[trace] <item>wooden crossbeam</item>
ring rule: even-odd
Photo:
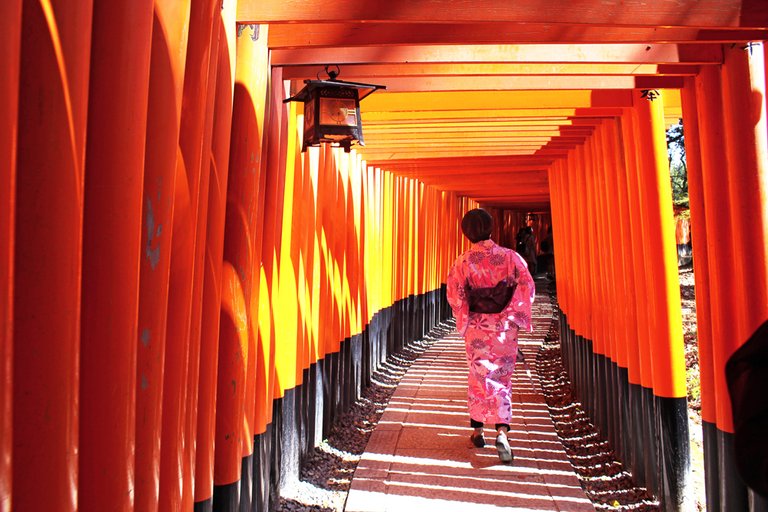
[[[661,64],[686,63],[691,64],[719,64],[723,61],[721,45],[711,44],[570,44],[527,45],[409,45],[382,47],[348,47],[293,49],[278,49],[271,52],[272,65],[279,66],[298,65],[374,63],[428,63],[432,62],[483,63],[527,62],[532,63],[616,63]]]
[[[391,159],[399,160],[404,159],[416,159],[434,157],[442,157],[446,158],[471,156],[473,157],[519,155],[517,156],[532,156],[537,155],[556,156],[561,157],[566,155],[567,150],[509,150],[501,148],[489,149],[478,149],[471,147],[465,147],[448,149],[440,148],[421,147],[410,151],[402,150],[359,148],[357,149],[369,163],[385,166],[386,162]]]
[[[370,102],[375,96],[370,96],[361,103],[361,117],[366,127],[370,123],[382,122],[391,123],[399,121],[405,122],[422,121],[440,122],[450,120],[517,119],[537,119],[563,117],[594,118],[616,117],[622,115],[621,107],[626,105],[618,105],[614,107],[595,107],[533,108],[529,105],[517,108],[499,108],[492,106],[485,108],[467,108],[462,104],[444,105],[438,110],[425,110],[419,103],[413,103],[410,109],[392,110],[384,110],[384,106],[380,104],[376,105]]]
[[[653,75],[658,76],[692,76],[698,73],[700,67],[692,64],[656,64],[614,63],[590,64],[577,62],[571,63],[525,63],[513,62],[491,63],[482,62],[466,63],[416,63],[411,62],[392,64],[373,63],[369,64],[345,64],[341,70],[340,79],[369,82],[390,77],[415,77],[474,76],[517,76],[524,75],[557,76],[561,75],[586,76],[602,75],[629,76]],[[325,64],[320,65],[296,65],[283,67],[283,78],[287,80],[300,80],[326,78]]]
[[[684,78],[680,76],[630,76],[598,75],[590,76],[576,75],[540,76],[536,75],[518,76],[493,76],[451,76],[429,77],[381,77],[376,79],[377,84],[386,86],[388,92],[441,91],[486,91],[509,90],[539,90],[628,89],[661,89],[682,88]],[[353,76],[345,78],[355,82],[364,82],[366,77]],[[294,89],[300,88],[302,84],[295,84]]]
[[[381,92],[371,95],[361,102],[361,116],[365,120],[368,113],[382,111],[390,113],[400,111],[414,112],[419,111],[493,110],[519,108],[542,114],[541,109],[573,109],[603,107],[615,108],[632,106],[632,93],[627,90],[580,90],[558,91],[544,90],[540,91],[498,91],[491,94],[480,94],[469,92],[414,92],[392,93]],[[579,115],[578,110],[571,115]]]
[[[419,45],[424,44],[486,44],[617,43],[665,43],[710,42],[725,43],[768,39],[768,31],[761,29],[742,30],[660,26],[656,27],[567,25],[562,23],[515,23],[488,20],[474,23],[383,23],[377,22],[363,23],[352,21],[341,23],[305,23],[277,24],[270,26],[268,44],[271,49],[293,49],[306,47],[361,46],[379,46],[397,44]]]
[[[725,28],[739,27],[768,28],[768,5],[762,0],[657,0],[651,4],[644,0],[615,0],[573,3],[544,0],[520,0],[513,2],[497,0],[447,0],[439,4],[406,0],[363,2],[356,0],[286,0],[276,1],[250,0],[238,2],[237,20],[241,22],[276,23],[307,22],[427,22],[450,23],[493,21],[511,23],[548,23],[566,25],[601,26]]]

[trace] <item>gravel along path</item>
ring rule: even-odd
[[[373,375],[371,384],[359,399],[332,429],[330,434],[301,465],[300,482],[282,495],[277,511],[308,511],[343,512],[352,477],[370,436],[387,405],[400,380],[413,362],[435,342],[454,330],[456,323],[451,319],[433,328],[422,340],[414,342],[408,347],[389,357]]]

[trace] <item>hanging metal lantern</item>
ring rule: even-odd
[[[385,89],[386,86],[343,81],[337,79],[340,70],[337,65],[335,70],[329,70],[330,65],[324,67],[329,80],[304,80],[305,87],[292,97],[285,99],[284,103],[292,101],[304,101],[304,137],[302,147],[302,153],[309,146],[317,146],[325,142],[343,147],[349,153],[352,143],[356,141],[359,145],[364,146],[359,104],[362,99],[379,89]]]

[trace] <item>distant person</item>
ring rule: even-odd
[[[547,234],[540,244],[541,253],[537,258],[537,270],[544,272],[547,277],[554,280],[555,279],[554,256],[554,247],[552,231],[552,227],[550,224],[547,229]]]
[[[500,460],[505,463],[511,463],[514,457],[507,437],[512,414],[512,377],[517,355],[518,330],[531,331],[531,308],[535,293],[534,282],[521,256],[513,250],[499,246],[491,240],[492,218],[484,209],[473,209],[464,216],[461,223],[462,231],[472,244],[468,251],[459,256],[449,271],[447,283],[447,298],[456,319],[457,331],[464,337],[469,368],[468,405],[471,427],[475,429],[470,438],[475,447],[485,447],[483,431],[484,423],[494,423],[497,432],[496,446]]]
[[[518,232],[516,238],[516,252],[521,255],[526,262],[531,275],[535,275],[537,271],[536,244],[536,237],[533,228],[534,218],[533,220],[530,216],[527,221],[527,225],[521,228]]]

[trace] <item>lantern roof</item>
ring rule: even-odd
[[[358,89],[358,102],[377,90],[382,89],[386,89],[386,86],[382,85],[354,82],[337,79],[338,74],[338,65],[336,71],[330,71],[327,65],[325,69],[330,78],[326,80],[319,79],[315,80],[304,80],[305,87],[293,96],[284,100],[284,103],[292,101],[301,101],[305,102],[312,97],[313,91],[317,89],[335,88],[344,89]]]

